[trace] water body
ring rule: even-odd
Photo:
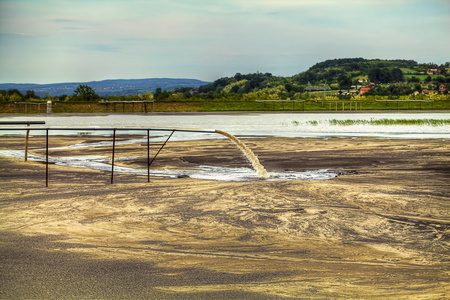
[[[250,114],[161,114],[139,115],[64,116],[58,115],[26,116],[2,117],[0,121],[46,121],[45,128],[59,127],[92,127],[121,128],[125,127],[162,128],[189,128],[225,131],[243,138],[252,136],[297,137],[312,137],[321,138],[340,137],[355,138],[360,137],[430,139],[450,139],[450,126],[408,125],[381,126],[377,125],[356,125],[348,126],[330,125],[330,120],[424,119],[450,119],[450,113],[384,113],[380,114],[360,113],[286,114]],[[221,168],[209,166],[200,166],[196,169],[188,171],[161,170],[152,172],[152,176],[180,177],[185,176],[201,179],[231,181],[272,180],[322,180],[335,178],[341,172],[337,170],[317,170],[302,172],[284,172],[280,173],[266,172],[263,166],[254,168]],[[50,162],[61,165],[109,171],[111,170],[110,160],[101,157],[77,156],[78,157],[50,158]],[[170,141],[225,138],[221,135],[210,133],[176,132]],[[59,134],[70,135],[92,135],[96,134],[111,135],[113,132],[73,130],[75,131],[49,131],[53,135]],[[116,144],[146,143],[146,139],[142,137],[147,131],[139,131],[131,132],[127,131],[122,133],[140,135],[135,139],[117,142]],[[146,170],[120,167],[115,167],[115,172],[146,175]],[[78,144],[50,150],[110,145],[111,141],[104,141],[97,144]],[[15,157],[24,157],[24,150],[11,150],[0,151],[0,155]],[[152,142],[164,140],[168,132],[153,132]],[[25,134],[25,132],[2,132],[0,127],[0,135],[11,134]],[[40,131],[32,131],[31,135],[45,135],[45,130]],[[42,157],[32,156],[28,159],[42,160]],[[233,141],[239,145],[240,141]]]
[[[206,180],[225,181],[256,181],[263,180],[272,181],[295,180],[326,180],[335,178],[343,172],[340,170],[329,170],[325,169],[304,171],[300,172],[289,171],[283,172],[268,172],[264,170],[265,173],[261,175],[259,170],[248,167],[236,168],[218,167],[212,166],[202,165],[197,168],[190,170],[151,170],[151,176],[156,177],[182,178],[187,177]],[[57,165],[91,169],[109,172],[111,171],[111,160],[105,156],[93,156],[87,155],[85,156],[55,157],[49,157],[49,163]],[[114,167],[114,173],[124,173],[138,175],[147,176],[147,170],[143,169],[117,166]],[[0,150],[0,156],[24,158],[24,150]],[[28,154],[28,160],[45,161],[44,157]],[[128,157],[124,160],[131,160],[136,159],[139,157]],[[115,159],[116,162],[123,159]],[[50,151],[57,148],[51,148]]]
[[[120,115],[83,116],[77,115],[44,115],[1,117],[0,121],[46,121],[45,127],[105,127],[112,128],[129,127],[162,128],[187,128],[221,130],[236,136],[266,136],[289,137],[316,137],[320,138],[335,137],[366,137],[389,138],[450,138],[450,126],[399,125],[395,126],[363,125],[344,126],[330,125],[329,120],[344,120],[413,119],[450,119],[450,113],[319,113],[289,113],[271,114],[245,113],[247,114],[176,114]],[[170,140],[185,140],[221,138],[218,134],[207,134],[184,133],[179,132]],[[59,132],[56,134],[91,134],[87,132],[73,131],[75,132]],[[45,131],[31,133],[34,134],[45,134]],[[316,121],[318,125],[313,125],[310,121]],[[111,135],[112,133],[103,132],[102,134]],[[0,130],[1,135],[6,133]]]

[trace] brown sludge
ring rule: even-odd
[[[249,162],[257,173],[259,178],[264,178],[266,179],[270,177],[266,170],[265,170],[264,166],[262,166],[259,160],[249,148],[240,140],[234,136],[226,132],[218,130],[215,130],[215,132],[220,134],[226,137],[232,141],[233,143],[237,145],[237,146],[248,160]]]
[[[221,182],[181,178],[153,178],[149,184],[145,175],[116,174],[114,186],[109,184],[110,173],[50,165],[49,187],[45,188],[45,165],[37,162],[0,157],[1,243],[1,273],[0,299],[284,299],[294,298],[347,299],[443,299],[449,295],[449,236],[450,232],[449,203],[450,148],[448,140],[399,140],[366,138],[348,139],[253,138],[245,141],[268,171],[332,169],[342,168],[343,175],[328,181],[291,181]],[[227,140],[206,140],[186,142],[169,142],[151,168],[189,169],[201,165],[244,167],[247,163],[236,147]],[[137,160],[116,162],[123,165],[146,168],[146,145],[119,145],[115,157],[140,156]],[[111,146],[85,149],[52,150],[50,156],[110,154]],[[0,149],[23,149],[23,138],[3,137],[0,141]],[[89,137],[67,138],[50,139],[51,147],[102,138]],[[30,140],[30,152],[42,155],[43,137]]]

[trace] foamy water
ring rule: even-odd
[[[254,169],[244,167],[239,168],[216,167],[203,165],[189,170],[151,170],[151,177],[158,177],[180,178],[187,177],[204,180],[225,181],[257,181],[262,180],[273,181],[296,180],[323,180],[332,179],[336,177],[340,174],[340,170],[315,170],[299,172],[287,171],[289,172],[267,172],[263,177]],[[82,168],[111,172],[111,159],[101,156],[87,156],[49,157],[49,163],[64,166]],[[114,165],[114,173],[123,173],[137,175],[147,176],[147,170],[120,166]],[[24,158],[25,150],[0,150],[0,156]],[[45,161],[45,157],[31,154],[28,154],[28,160]],[[124,160],[133,160],[140,157],[126,157],[128,158],[115,159],[115,161]],[[71,149],[74,149],[72,145]]]

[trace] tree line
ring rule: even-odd
[[[377,85],[371,88],[367,95],[394,96],[405,96],[428,89],[447,95],[450,88],[449,62],[439,66],[433,63],[419,64],[412,60],[389,60],[354,58],[327,60],[314,65],[306,71],[290,77],[275,76],[270,73],[259,72],[247,74],[237,73],[233,76],[220,78],[209,84],[194,88],[187,87],[174,89],[167,91],[159,88],[152,92],[148,91],[144,93],[131,96],[114,96],[102,97],[96,94],[92,88],[86,85],[81,85],[77,87],[72,95],[51,96],[47,94],[42,100],[32,89],[23,94],[18,89],[0,90],[0,102],[8,102],[50,100],[69,102],[93,102],[105,100],[112,101],[150,100],[163,101],[243,101],[251,99],[269,100],[274,99],[306,99],[316,97],[311,91],[318,90],[345,90],[354,89],[366,85],[369,81]],[[438,75],[424,77],[428,69],[438,69]]]
[[[264,100],[290,100],[300,99],[304,100],[322,98],[325,94],[329,97],[333,96],[333,99],[351,99],[352,95],[331,95],[330,92],[323,92],[319,91],[311,92],[307,90],[308,86],[293,87],[288,83],[282,86],[282,91],[277,90],[277,93],[269,93],[264,90],[251,91],[247,93],[241,93],[231,92],[227,93],[205,92],[201,87],[197,90],[193,92],[193,88],[177,88],[170,91],[166,91],[159,88],[155,93],[147,92],[142,95],[138,94],[133,96],[114,96],[102,97],[96,94],[94,90],[87,86],[79,86],[76,90],[77,92],[70,96],[64,95],[58,97],[48,96],[42,99],[32,91],[28,91],[24,94],[15,89],[0,91],[0,102],[17,102],[32,101],[37,102],[42,101],[77,102],[121,101],[146,101],[150,100],[163,102],[216,101],[241,101]],[[369,90],[365,95],[368,96],[389,96],[393,99],[406,96],[410,99],[423,99],[422,95],[413,95],[414,92],[421,92],[426,89],[431,90],[436,90],[440,87],[439,82],[432,81],[425,85],[418,83],[379,84]],[[450,88],[450,84],[446,84],[446,90],[440,93],[450,99],[448,92]]]

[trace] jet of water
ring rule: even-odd
[[[259,177],[264,178],[269,178],[270,176],[265,169],[263,165],[262,166],[258,159],[251,150],[244,143],[234,136],[226,132],[218,130],[215,130],[215,132],[220,134],[228,138],[235,144],[236,144],[241,151],[247,159],[251,164],[257,173]]]

